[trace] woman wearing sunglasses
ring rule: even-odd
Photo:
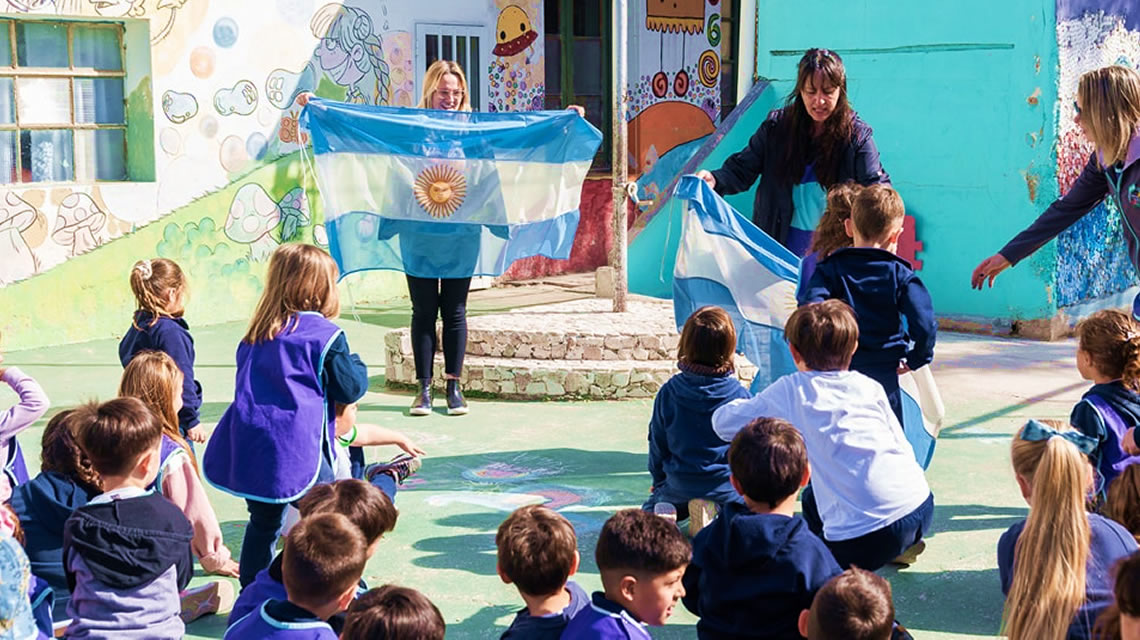
[[[982,261],[971,274],[972,288],[981,289],[987,278],[991,287],[996,276],[1036,251],[1108,198],[1112,199],[1121,213],[1124,238],[1132,264],[1140,271],[1140,73],[1123,66],[1109,66],[1082,74],[1075,103],[1075,122],[1096,148],[1069,192],[1054,202],[1027,228],[1012,239],[996,254]],[[1133,316],[1140,319],[1140,294],[1133,302]]]

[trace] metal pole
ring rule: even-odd
[[[613,244],[610,255],[610,262],[614,275],[613,312],[626,312],[627,276],[627,200],[628,163],[626,114],[627,110],[628,22],[627,0],[613,0],[612,41],[614,67],[612,88],[613,104],[612,112],[613,224]]]

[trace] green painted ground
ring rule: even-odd
[[[646,427],[652,401],[535,403],[476,402],[470,416],[450,418],[442,414],[421,418],[405,417],[408,395],[389,393],[383,386],[382,334],[407,320],[406,307],[361,309],[362,322],[343,320],[352,347],[361,353],[374,375],[372,388],[361,404],[360,419],[402,429],[413,435],[431,455],[397,500],[402,519],[369,564],[365,579],[374,586],[391,581],[420,589],[436,602],[447,620],[449,638],[496,638],[522,600],[495,576],[494,531],[508,512],[518,505],[547,500],[573,521],[578,532],[583,561],[579,580],[589,591],[601,587],[592,558],[595,538],[607,515],[619,508],[639,505],[650,486],[645,466]],[[999,534],[1026,513],[1007,464],[1009,435],[1026,416],[1065,417],[1085,386],[1074,371],[1071,343],[1042,344],[946,335],[940,342],[937,374],[950,415],[928,478],[938,501],[935,529],[926,552],[912,568],[883,571],[893,585],[899,618],[921,638],[993,637],[998,628],[1002,601],[994,555]],[[7,364],[17,365],[41,381],[53,401],[53,412],[86,399],[112,397],[120,373],[114,340],[9,353]],[[232,396],[233,352],[244,326],[230,324],[194,330],[198,352],[197,373],[205,391],[204,422],[216,422]],[[243,502],[210,489],[230,550],[238,552],[246,517]],[[694,618],[680,607],[668,626],[653,632],[658,638],[692,638]],[[209,617],[191,626],[189,638],[221,638],[225,620]],[[32,469],[37,468],[41,423],[20,436]],[[370,460],[394,455],[395,451],[369,451]],[[0,395],[4,407],[15,399],[6,389]]]

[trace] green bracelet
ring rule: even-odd
[[[344,446],[350,446],[356,440],[357,436],[357,428],[354,424],[348,438],[346,438],[343,436],[337,436],[338,442]]]

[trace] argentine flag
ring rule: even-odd
[[[702,306],[713,305],[723,308],[732,317],[737,333],[737,350],[758,368],[751,390],[754,394],[781,376],[794,372],[796,368],[784,337],[783,327],[797,305],[795,294],[799,280],[800,260],[791,252],[755,226],[720,197],[698,177],[690,175],[681,178],[674,195],[686,204],[682,220],[682,232],[673,275],[675,321],[679,331],[690,315]],[[923,469],[928,467],[932,459],[936,437],[944,415],[944,407],[930,370],[928,366],[899,377],[904,417],[903,431]]]
[[[330,251],[343,275],[370,269],[391,269],[426,278],[459,278],[500,275],[517,259],[537,255],[558,259],[568,259],[578,224],[581,187],[603,135],[573,111],[479,113],[355,105],[313,98],[307,104],[300,119],[311,138]]]
[[[703,306],[714,305],[722,308],[732,317],[737,334],[737,350],[758,368],[752,387],[755,393],[783,375],[794,372],[796,368],[784,338],[783,326],[796,308],[795,293],[799,275],[799,258],[743,217],[698,177],[690,175],[681,177],[674,195],[686,204],[682,219],[682,233],[673,275],[675,318],[679,331],[691,314]]]

